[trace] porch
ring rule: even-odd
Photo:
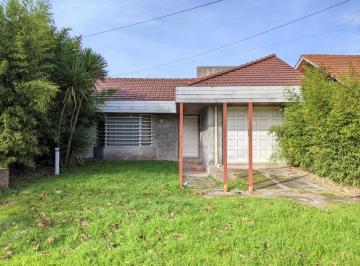
[[[251,193],[254,189],[253,170],[259,168],[269,168],[285,164],[272,156],[276,153],[277,148],[275,136],[270,133],[269,129],[274,125],[281,123],[283,119],[281,109],[286,101],[286,88],[282,86],[250,86],[231,87],[177,87],[176,93],[177,111],[179,115],[179,135],[178,139],[179,149],[179,187],[183,188],[184,166],[184,159],[197,158],[201,161],[206,170],[206,174],[221,178],[223,185],[223,191],[228,192],[229,169],[246,169],[248,178],[248,188]]]
[[[253,169],[263,168],[267,168],[280,164],[271,160],[271,156],[276,149],[276,142],[273,136],[269,132],[270,127],[282,121],[281,104],[254,104],[251,102],[246,104],[240,103],[224,103],[220,104],[204,103],[179,103],[178,109],[179,117],[179,178],[180,186],[184,183],[183,176],[193,176],[190,165],[194,165],[194,161],[201,164],[195,172],[197,174],[210,175],[223,181],[223,190],[227,191],[229,171],[233,172],[237,169],[246,169],[249,177],[249,190],[253,192]]]

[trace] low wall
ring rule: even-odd
[[[5,187],[7,187],[9,183],[9,170],[7,169],[1,169],[0,167],[0,188]]]

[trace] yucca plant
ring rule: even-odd
[[[66,150],[63,158],[65,167],[69,166],[70,161],[72,154],[72,146],[74,134],[79,126],[79,120],[81,117],[83,112],[91,112],[96,113],[97,109],[96,101],[93,98],[96,82],[105,78],[106,74],[106,62],[100,54],[94,52],[90,49],[83,49],[78,52],[69,53],[58,68],[57,77],[58,78],[57,82],[61,84],[62,94],[62,107],[58,124],[57,143],[60,147],[62,141],[66,143]],[[65,126],[67,132],[63,132]]]

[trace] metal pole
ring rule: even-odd
[[[215,105],[214,115],[215,123],[214,122],[215,126],[214,135],[215,136],[214,145],[214,153],[215,151],[214,157],[215,167],[219,166],[218,165],[218,134],[217,129],[218,131],[218,123],[217,118],[218,120],[217,114],[218,116],[217,111],[217,105]]]
[[[228,192],[228,172],[227,153],[227,129],[227,119],[228,113],[227,115],[228,108],[227,103],[223,103],[223,171],[224,177],[223,175],[224,187],[224,192]]]
[[[55,148],[55,174],[56,176],[60,174],[60,152],[59,148]]]
[[[254,103],[250,102],[248,104],[248,167],[249,191],[252,192],[254,191],[254,187],[253,170],[253,147],[252,143],[253,131],[253,104]]]
[[[179,186],[181,190],[183,187],[183,118],[184,108],[183,103],[180,103],[179,106],[179,147]]]

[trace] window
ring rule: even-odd
[[[105,119],[104,132],[104,145],[113,147],[132,146],[151,146],[152,142],[152,119],[150,114],[107,114]]]

